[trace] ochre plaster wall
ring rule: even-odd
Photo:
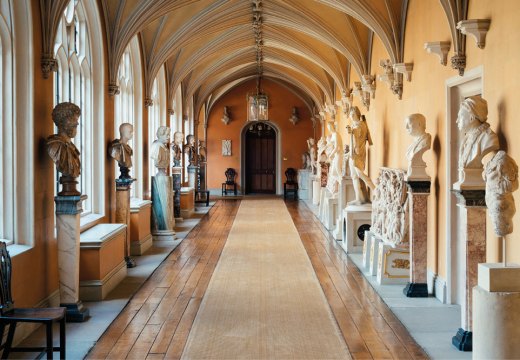
[[[237,182],[242,189],[241,178],[240,151],[241,147],[241,132],[247,121],[247,111],[246,96],[248,92],[254,93],[257,82],[253,80],[236,87],[218,101],[211,110],[208,118],[207,139],[208,158],[207,165],[208,189],[220,189],[222,183],[225,179],[225,170],[230,167],[237,171]],[[292,92],[278,84],[268,80],[262,80],[263,91],[269,95],[269,115],[270,121],[276,124],[280,129],[282,147],[281,151],[282,161],[282,172],[291,167],[298,169],[302,166],[302,153],[307,150],[306,140],[313,135],[313,125],[310,119],[311,113],[302,100]],[[222,156],[222,143],[224,139],[232,141],[232,156]],[[294,105],[298,108],[300,121],[294,126],[289,120]],[[231,120],[227,126],[221,120],[224,106],[227,106],[230,113]],[[316,127],[317,137],[319,134],[319,123]],[[282,184],[286,175],[282,174]]]

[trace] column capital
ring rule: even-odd
[[[56,215],[74,215],[81,214],[83,210],[82,207],[82,201],[87,200],[87,195],[77,195],[72,196],[55,196],[54,200],[56,204]]]

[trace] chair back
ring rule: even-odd
[[[287,179],[286,183],[289,184],[295,184],[296,182],[296,170],[293,168],[287,168],[287,170],[285,172],[286,179]]]
[[[0,242],[0,314],[3,315],[13,310],[13,304],[11,290],[11,279],[12,265],[10,256],[6,246],[6,242]]]
[[[231,185],[232,185],[235,183],[236,171],[232,168],[228,168],[225,172],[226,180],[226,184]]]

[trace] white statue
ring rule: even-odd
[[[351,205],[358,205],[371,202],[370,201],[361,186],[360,179],[372,190],[374,190],[375,186],[371,179],[364,172],[366,161],[366,144],[372,145],[372,141],[366,121],[361,115],[357,106],[353,106],[350,111],[349,115],[352,121],[352,126],[347,126],[348,133],[351,134],[350,169],[356,199],[350,202]]]
[[[329,122],[328,127],[330,134],[330,153],[329,157],[331,160],[331,165],[329,169],[329,173],[327,179],[327,188],[332,194],[336,194],[339,190],[339,183],[342,177],[343,149],[342,141],[336,130],[335,122]]]
[[[490,161],[486,164],[483,177],[486,182],[486,193],[485,198],[487,207],[497,235],[502,237],[513,233],[513,217],[516,211],[513,195],[512,193],[517,190],[519,186],[518,175],[518,167],[515,161],[503,151],[498,151]]]
[[[312,137],[307,140],[308,150],[310,160],[310,165],[311,173],[314,174],[316,173],[316,153],[314,137],[313,139]]]
[[[167,175],[167,170],[169,166],[170,162],[170,152],[169,148],[170,136],[170,131],[169,127],[164,126],[160,126],[156,132],[157,138],[152,144],[151,149],[151,157],[154,161],[154,164],[157,169],[157,173],[156,176],[162,176]]]
[[[326,162],[327,158],[324,152],[327,145],[326,139],[322,136],[318,142],[318,149],[316,154],[317,156],[316,160],[317,168],[320,169],[320,162]]]
[[[129,141],[132,140],[133,134],[134,129],[132,124],[128,123],[122,123],[119,128],[120,135],[120,139],[116,139],[111,142],[109,146],[109,155],[117,161],[121,172],[120,179],[130,179],[129,170],[132,166],[132,160],[133,150],[128,144]]]
[[[350,178],[350,169],[349,165],[350,155],[350,147],[347,143],[344,148],[344,152],[342,170],[343,170],[342,175],[343,176],[349,176]]]
[[[487,122],[488,109],[486,100],[478,96],[471,96],[462,102],[458,113],[457,124],[460,131],[464,133],[459,152],[459,162],[458,166],[459,174],[459,180],[455,187],[459,189],[461,185],[470,184],[480,184],[482,181],[481,176],[483,168],[482,161],[483,157],[491,152],[499,150],[499,142],[498,137],[491,129]]]
[[[426,119],[422,114],[416,113],[417,114],[412,114],[405,118],[405,124],[407,132],[414,137],[414,142],[407,148],[406,157],[408,161],[408,166],[407,179],[430,179],[425,170],[426,166],[426,162],[422,159],[423,153],[431,148],[431,135],[425,131],[426,125]]]

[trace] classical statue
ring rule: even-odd
[[[169,149],[170,135],[170,131],[169,127],[164,126],[160,126],[156,133],[157,139],[152,143],[151,150],[151,157],[154,161],[154,164],[157,169],[156,176],[162,176],[167,175],[167,170],[169,166],[170,162],[170,153]]]
[[[202,162],[206,162],[207,153],[205,143],[205,141],[201,140],[199,140],[198,151],[198,157],[199,163]]]
[[[132,166],[132,158],[133,152],[132,148],[128,145],[128,141],[132,139],[133,135],[133,125],[129,123],[122,123],[119,128],[120,135],[120,139],[116,139],[111,142],[109,146],[109,155],[117,161],[121,172],[119,179],[131,179],[129,174],[129,170]]]
[[[405,126],[407,131],[414,139],[413,143],[407,148],[406,157],[409,162],[407,176],[409,178],[428,178],[425,170],[426,164],[424,160],[422,159],[423,153],[431,148],[431,135],[425,131],[426,125],[426,119],[422,114],[414,113],[405,118]]]
[[[493,223],[495,232],[497,235],[502,237],[513,233],[513,217],[516,211],[513,195],[512,193],[517,190],[519,186],[518,173],[518,167],[515,161],[508,155],[500,149],[486,165],[483,173],[483,177],[486,183],[486,193],[485,198],[490,217]]]
[[[329,122],[328,127],[330,134],[330,153],[329,157],[331,160],[331,164],[328,175],[327,180],[327,188],[332,194],[336,194],[339,189],[339,183],[342,177],[343,149],[342,141],[336,130],[336,124],[333,122]]]
[[[224,106],[223,115],[222,119],[221,119],[225,125],[229,125],[228,124],[230,121],[230,117],[228,111],[228,107],[226,106]]]
[[[350,169],[349,165],[350,153],[350,147],[347,143],[344,147],[344,151],[342,169],[342,176],[350,176]]]
[[[312,175],[316,173],[316,153],[314,137],[313,139],[312,137],[307,140],[308,151],[309,157],[309,164],[311,171]]]
[[[181,132],[175,132],[174,135],[174,139],[172,147],[171,145],[172,150],[174,167],[181,167],[182,155],[182,150],[184,134]]]
[[[195,143],[195,139],[194,135],[187,135],[186,139],[186,143],[184,146],[183,153],[187,155],[188,157],[189,162],[189,166],[195,166],[195,157],[197,156],[196,152]]]
[[[490,125],[487,122],[488,109],[486,100],[478,96],[472,96],[462,101],[458,114],[457,121],[457,125],[463,136],[459,152],[459,161],[458,165],[459,175],[458,185],[467,182],[482,182],[480,176],[483,168],[482,161],[483,157],[489,153],[499,149],[499,143],[498,136],[490,129]]]
[[[60,182],[63,186],[62,191],[57,195],[70,196],[81,195],[76,189],[77,182],[75,180],[80,174],[81,170],[80,153],[72,141],[72,139],[76,136],[81,112],[80,108],[75,104],[68,102],[64,102],[59,104],[53,109],[52,116],[53,121],[58,129],[58,133],[47,138],[46,142],[48,154],[56,165],[57,170],[62,174]]]
[[[360,179],[372,190],[374,190],[375,186],[370,178],[364,173],[366,162],[366,144],[372,145],[372,141],[368,127],[365,118],[361,116],[360,112],[357,106],[353,106],[350,110],[349,115],[352,121],[352,126],[347,126],[347,130],[351,137],[351,147],[349,165],[356,199],[350,202],[351,205],[358,205],[371,202],[370,201],[361,184]]]
[[[325,162],[327,159],[326,155],[324,153],[327,143],[326,138],[322,136],[318,142],[318,146],[316,162],[318,168],[319,168],[320,162]]]
[[[299,120],[299,115],[297,109],[297,107],[293,107],[292,109],[291,118],[290,116],[289,121],[294,125],[296,125],[300,119]]]

